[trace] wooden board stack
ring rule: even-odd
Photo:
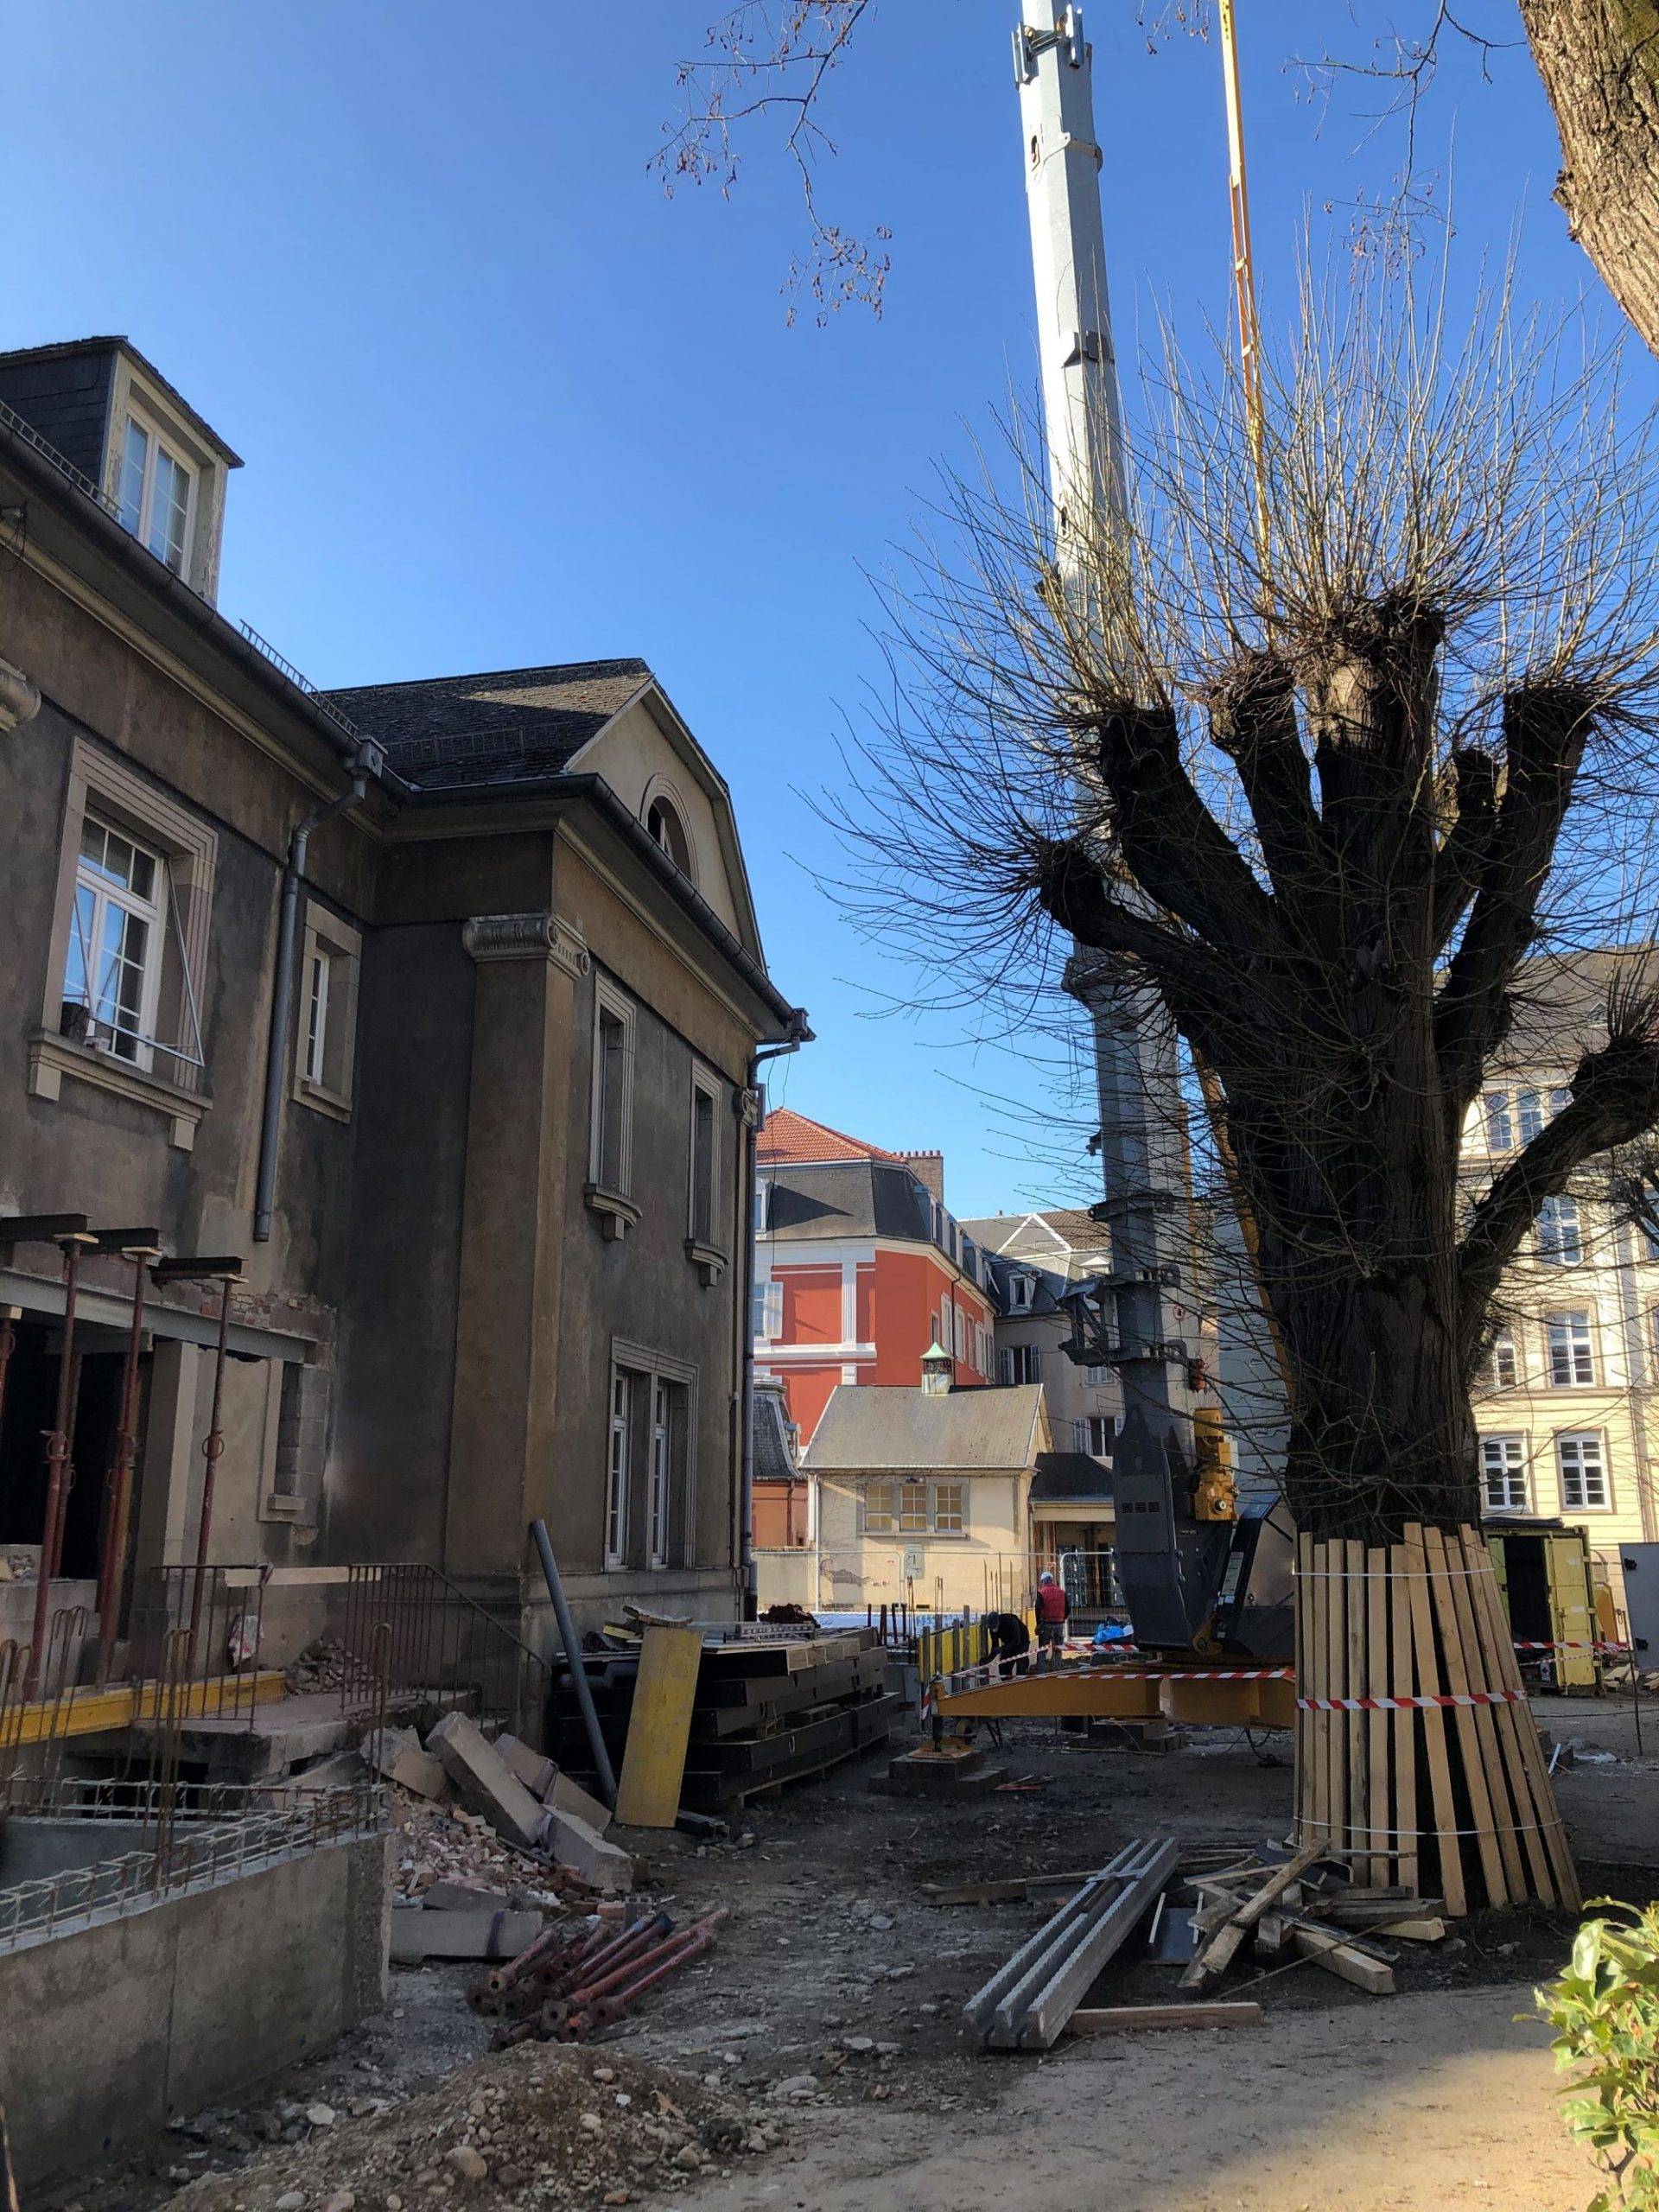
[[[1369,1547],[1355,1540],[1298,1538],[1297,1843],[1321,1846],[1351,1861],[1357,1880],[1443,1896],[1451,1915],[1532,1898],[1575,1908],[1580,1901],[1578,1880],[1484,1538],[1470,1526],[1450,1532],[1409,1523],[1398,1544]]]
[[[716,1813],[792,1781],[809,1778],[887,1739],[903,1701],[883,1689],[887,1660],[873,1628],[769,1642],[705,1642],[695,1694],[680,1803],[687,1809]],[[613,1763],[620,1769],[624,1757],[639,1662],[638,1653],[609,1651],[586,1660],[590,1686]],[[586,1739],[567,1676],[556,1684],[550,1731],[555,1758],[579,1775],[589,1765]]]

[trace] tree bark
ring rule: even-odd
[[[1564,163],[1554,190],[1573,237],[1587,252],[1610,290],[1651,351],[1659,356],[1659,6],[1655,0],[1519,0],[1523,22],[1560,132]]]

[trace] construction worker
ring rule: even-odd
[[[1036,1596],[1037,1628],[1041,1652],[1058,1659],[1064,1643],[1070,1605],[1065,1592],[1058,1583],[1052,1573],[1045,1570],[1039,1576]]]
[[[984,1625],[989,1638],[989,1661],[995,1668],[994,1679],[1001,1680],[1011,1675],[1024,1675],[1028,1670],[1031,1634],[1022,1617],[1010,1612],[994,1612],[985,1617]]]

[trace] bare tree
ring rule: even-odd
[[[1210,1069],[1260,1244],[1259,1274],[1290,1371],[1287,1493],[1304,1529],[1384,1544],[1411,1522],[1452,1529],[1479,1518],[1471,1388],[1497,1289],[1548,1198],[1659,1121],[1659,1005],[1644,957],[1607,948],[1653,940],[1643,849],[1653,829],[1649,741],[1659,612],[1649,576],[1653,502],[1649,429],[1621,422],[1617,364],[1533,317],[1516,324],[1500,287],[1462,338],[1408,281],[1376,277],[1362,288],[1306,287],[1299,341],[1269,385],[1264,451],[1271,537],[1257,542],[1255,477],[1235,378],[1196,377],[1172,350],[1133,463],[1134,512],[1126,533],[1098,517],[1057,547],[1036,471],[1016,499],[957,481],[945,501],[962,556],[934,557],[895,601],[894,686],[881,737],[858,755],[859,798],[836,809],[855,861],[847,894],[855,916],[981,1003],[1071,963],[1072,988],[1154,988],[1189,1049]],[[1518,1016],[1549,1024],[1570,1097],[1480,1191],[1459,1176],[1464,1127]],[[1560,988],[1564,965],[1594,953],[1598,997]]]
[[[671,194],[680,184],[714,181],[728,194],[737,181],[741,161],[739,139],[767,120],[782,124],[785,150],[801,182],[809,229],[808,249],[791,264],[785,288],[792,303],[804,292],[811,299],[818,322],[852,301],[862,301],[879,316],[890,261],[885,248],[890,232],[879,226],[868,237],[847,231],[821,213],[815,175],[817,162],[836,150],[822,122],[822,100],[827,79],[842,61],[872,0],[742,0],[709,26],[702,55],[680,62],[675,74],[683,105],[652,162]]]

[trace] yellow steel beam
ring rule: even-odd
[[[973,1719],[1059,1718],[1171,1720],[1197,1726],[1243,1726],[1289,1728],[1295,1719],[1295,1685],[1292,1681],[1272,1679],[1180,1679],[1179,1675],[1125,1670],[1040,1673],[955,1690],[942,1686],[936,1700],[938,1712],[947,1723]]]
[[[144,1722],[157,1726],[168,1720],[213,1717],[279,1700],[284,1694],[283,1676],[279,1670],[264,1670],[251,1675],[207,1677],[173,1689],[156,1681],[78,1687],[59,1699],[32,1701],[0,1714],[0,1751],[74,1737],[104,1732]]]

